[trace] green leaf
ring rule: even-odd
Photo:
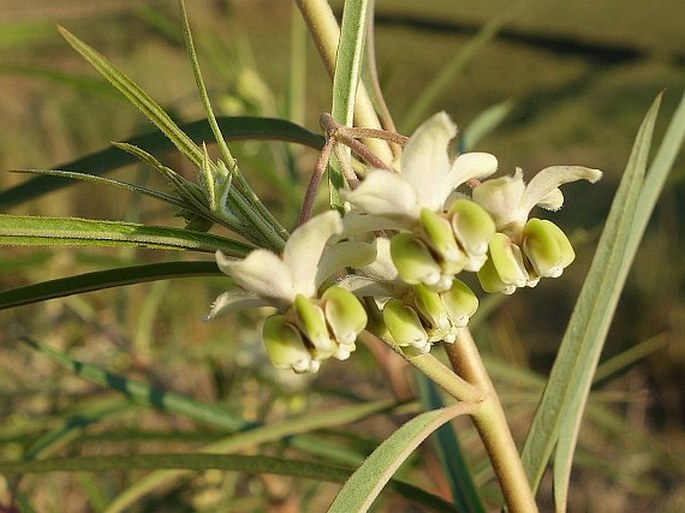
[[[276,140],[300,144],[319,150],[323,147],[323,137],[289,121],[273,118],[245,117],[219,117],[217,122],[225,138],[230,141],[245,140]],[[76,160],[55,166],[54,168],[98,175],[138,162],[137,158],[116,148],[107,148]],[[39,176],[4,191],[0,191],[0,209],[5,209],[37,198],[45,194],[74,183],[73,181],[63,177]],[[156,131],[135,136],[127,140],[125,144],[138,147],[155,156],[160,156],[174,148],[172,142],[162,134]],[[212,132],[207,121],[203,119],[178,125],[196,143],[212,138]]]
[[[468,412],[472,405],[465,403],[457,403],[456,405],[423,413],[415,417],[406,423],[385,440],[350,477],[337,495],[328,512],[333,513],[362,513],[367,511],[388,481],[401,464],[419,444],[438,428],[455,417]]]
[[[287,437],[297,438],[296,435],[324,428],[333,428],[363,419],[392,407],[396,404],[386,400],[335,408],[337,409],[322,411],[314,414],[308,413],[298,417],[273,422],[267,425],[256,427],[209,444],[200,449],[201,453],[224,454],[238,451],[247,447],[254,447],[260,444],[281,440]],[[178,470],[158,470],[143,477],[132,486],[120,494],[109,504],[106,513],[119,513],[129,507],[145,495],[162,485],[181,476],[185,472]]]
[[[455,504],[458,509],[466,513],[485,513],[485,509],[479,496],[477,488],[455,431],[452,426],[446,424],[437,429],[432,436],[432,441],[445,476],[451,489]],[[419,395],[422,403],[426,409],[433,410],[444,406],[436,385],[422,373],[416,372],[414,374],[418,384]]]
[[[178,150],[199,168],[202,164],[203,155],[199,147],[178,126],[164,110],[144,91],[134,82],[117,68],[102,55],[63,27],[57,28],[69,44],[87,60],[95,69],[117,89],[163,133],[168,137]]]
[[[627,251],[636,212],[650,207],[639,203],[649,149],[660,98],[657,98],[648,112],[640,128],[626,169],[615,197],[592,263],[561,344],[546,387],[536,412],[522,452],[522,460],[533,489],[537,488],[554,446],[560,438],[561,429],[575,441],[575,432],[578,427],[607,332],[627,274],[632,257]],[[568,469],[572,451],[565,441],[558,455],[561,459],[555,463]]]
[[[617,255],[622,259],[616,271],[611,273],[617,276],[617,280],[604,283],[612,284],[615,294],[611,296],[611,304],[607,308],[604,318],[589,327],[593,330],[598,328],[600,333],[592,332],[596,337],[597,355],[593,359],[594,366],[587,377],[581,382],[583,386],[575,396],[570,408],[564,411],[555,458],[554,471],[554,491],[556,512],[561,513],[566,511],[569,483],[574,454],[583,413],[590,389],[590,384],[585,380],[591,380],[599,358],[599,354],[614,310],[647,225],[661,191],[685,137],[685,94],[679,108],[673,118],[652,165],[638,191],[639,196],[628,205],[626,224],[621,226],[620,240],[626,239],[624,250]],[[628,175],[631,164],[639,169],[638,173],[644,174],[650,147],[650,139],[654,121],[651,120],[652,126],[647,129],[642,141],[635,147],[626,171]],[[654,107],[654,119],[656,118],[656,107]],[[658,107],[659,98],[655,103]]]
[[[183,229],[142,225],[142,224],[63,217],[20,216],[0,214],[0,246],[97,246],[101,247],[124,246],[144,247],[152,249],[187,250],[213,253],[218,249],[232,256],[242,257],[251,251],[251,247],[224,237]]]
[[[0,310],[62,297],[115,287],[119,287],[133,284],[173,278],[222,275],[214,261],[183,261],[181,262],[169,262],[139,265],[86,273],[78,275],[38,283],[12,289],[0,291]]]
[[[96,472],[115,470],[146,469],[180,469],[200,471],[215,469],[255,474],[265,473],[304,478],[320,481],[341,482],[349,475],[350,469],[307,461],[288,460],[269,456],[223,455],[191,453],[187,454],[154,454],[117,456],[81,456],[35,461],[0,461],[0,473],[11,475],[26,473],[71,472],[83,471]],[[412,485],[398,481],[392,481],[389,486],[398,493],[415,501],[434,511],[447,513],[456,511],[449,503]]]
[[[333,77],[332,102],[331,114],[335,121],[348,127],[353,125],[356,100],[363,62],[364,48],[369,11],[368,0],[347,0],[344,4],[340,34]],[[343,206],[338,192],[344,185],[344,181],[339,169],[329,165],[329,199],[331,206],[337,208]],[[349,156],[350,148],[345,148],[345,154]]]
[[[199,422],[233,432],[243,430],[253,425],[225,409],[213,404],[203,403],[182,395],[162,390],[139,381],[131,379],[103,370],[96,366],[72,359],[67,354],[37,342],[24,336],[21,340],[75,374],[99,385],[119,392],[125,395],[132,403],[158,409],[167,413],[183,416]]]

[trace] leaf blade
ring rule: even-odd
[[[568,425],[568,419],[579,417],[588,394],[610,322],[627,272],[627,266],[622,256],[627,244],[633,217],[643,180],[650,143],[660,99],[656,99],[648,112],[638,132],[627,167],[616,194],[594,257],[560,346],[559,351],[527,436],[521,456],[531,487],[536,490],[563,425]]]

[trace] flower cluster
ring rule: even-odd
[[[484,292],[513,293],[518,287],[535,286],[542,277],[559,277],[576,255],[563,231],[550,221],[528,217],[535,206],[557,211],[564,201],[558,185],[582,179],[594,182],[602,176],[598,170],[577,166],[555,166],[542,170],[526,184],[520,169],[512,176],[488,179],[497,170],[498,162],[492,154],[473,152],[451,157],[448,148],[458,129],[445,113],[437,113],[417,129],[406,144],[396,171],[370,169],[358,188],[341,192],[348,207],[343,217],[333,210],[320,214],[294,230],[281,256],[260,248],[238,261],[217,253],[218,267],[233,278],[238,287],[217,297],[209,317],[238,308],[253,306],[273,306],[277,312],[266,319],[262,332],[266,350],[275,366],[302,372],[315,372],[326,358],[346,359],[355,348],[356,337],[367,327],[367,305],[380,309],[387,333],[399,346],[425,353],[435,341],[455,342],[458,328],[465,327],[479,305],[475,293],[456,276],[463,272],[475,273]]]

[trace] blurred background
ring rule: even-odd
[[[497,155],[503,174],[521,166],[528,176],[551,164],[578,164],[602,169],[606,176],[598,185],[574,184],[565,187],[566,207],[550,216],[576,240],[577,262],[561,277],[510,297],[486,300],[474,330],[502,394],[517,440],[524,437],[544,377],[549,370],[641,119],[657,93],[665,91],[655,138],[657,144],[685,88],[685,3],[679,0],[643,2],[572,0],[530,1],[521,7],[495,38],[477,52],[425,115],[444,109],[463,128],[485,110],[504,101],[509,111],[501,124],[474,147]],[[313,381],[271,372],[250,329],[259,318],[251,314],[204,324],[200,320],[223,287],[221,277],[140,285],[46,302],[0,313],[0,458],[18,457],[41,434],[53,429],[65,418],[115,395],[77,378],[15,342],[10,332],[15,326],[77,358],[201,399],[219,402],[249,418],[266,420],[336,402],[335,388],[369,399],[391,395],[363,347],[346,363],[330,363]],[[63,25],[112,60],[178,119],[191,121],[202,115],[184,50],[175,4],[167,1],[3,0],[0,12],[0,188],[5,189],[28,179],[8,169],[53,168],[152,127],[60,38],[55,26]],[[685,213],[685,160],[681,154],[649,226],[610,332],[579,446],[570,511],[622,512],[626,511],[685,512],[685,267],[682,260]],[[281,0],[193,0],[188,6],[203,68],[217,110],[224,115],[285,116],[317,132],[319,113],[330,110],[330,83],[312,43],[300,47],[291,3]],[[377,0],[376,26],[378,70],[386,99],[401,132],[408,135],[422,119],[412,120],[412,107],[433,80],[486,23],[509,5],[510,1]],[[311,150],[255,141],[232,144],[245,174],[290,229],[295,223],[298,203],[317,155]],[[184,258],[147,251],[0,249],[0,290],[62,276],[140,262]],[[12,213],[77,216],[183,226],[168,207],[99,185],[79,184],[11,209]],[[220,477],[206,472],[160,492],[132,511],[261,511],[250,500],[269,493],[269,484],[244,476]],[[101,476],[50,474],[41,478],[28,477],[21,485],[36,511],[101,511],[99,505],[136,478],[133,472]],[[140,440],[115,441],[106,437],[117,429],[158,432],[188,428],[184,421],[136,409],[88,427],[72,450],[87,454],[141,450]],[[159,189],[165,185],[147,169],[130,166],[111,175]],[[388,420],[357,429],[371,447],[393,429]],[[478,476],[487,480],[478,443],[465,425],[462,430]],[[165,161],[192,177],[191,167],[171,154]],[[169,450],[168,441],[146,441],[145,450]],[[7,484],[0,479],[0,505],[8,498]],[[543,505],[550,495],[548,482],[543,485]],[[293,57],[292,48],[306,49]],[[306,69],[293,78],[298,65]]]

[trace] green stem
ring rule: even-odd
[[[329,4],[327,0],[295,0],[309,29],[326,68],[332,78],[336,60],[336,54],[340,33],[340,29]],[[356,124],[360,126],[378,129],[383,129],[364,85],[360,82],[355,105],[355,112]],[[386,162],[393,162],[393,154],[387,142],[376,140],[365,141],[375,154],[382,160]]]
[[[538,511],[533,494],[498,396],[481,358],[479,352],[468,328],[462,328],[455,343],[444,345],[455,373],[461,376],[472,385],[485,392],[479,408],[472,413],[473,422],[482,440],[500,484],[505,501],[510,513],[534,513]]]
[[[408,361],[412,365],[422,372],[450,395],[456,399],[462,401],[477,404],[483,401],[483,392],[477,387],[458,376],[435,357],[429,353],[412,353],[396,344],[390,337],[380,337],[368,331],[364,331],[359,335],[359,339],[365,342],[370,342],[379,339]]]

